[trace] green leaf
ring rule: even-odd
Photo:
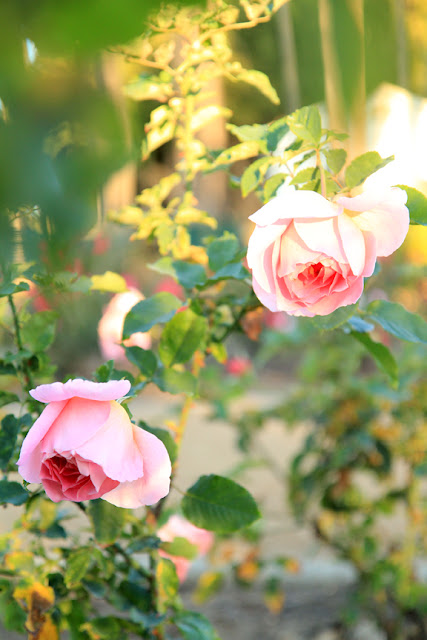
[[[268,131],[266,139],[267,145],[267,150],[271,152],[275,151],[283,138],[289,131],[289,127],[287,121],[287,116],[286,116],[274,121],[268,126]]]
[[[263,179],[269,166],[276,163],[276,159],[269,157],[263,157],[254,161],[250,166],[246,168],[242,175],[240,184],[243,197],[245,197],[250,193],[256,189]]]
[[[408,198],[406,205],[409,211],[410,217],[410,224],[419,225],[427,226],[427,199],[425,195],[416,189],[405,185],[395,185],[407,192]]]
[[[201,265],[180,260],[173,260],[169,257],[162,257],[154,263],[148,265],[150,269],[159,273],[171,276],[182,286],[186,289],[192,289],[197,286],[203,285],[206,280],[205,268]]]
[[[19,402],[19,397],[14,393],[4,391],[0,391],[0,407],[16,402]]]
[[[252,524],[261,515],[254,499],[247,490],[230,479],[216,475],[200,476],[196,483],[187,491],[182,501],[182,507],[185,517],[196,526],[220,533],[230,533]]]
[[[268,125],[263,124],[245,125],[239,126],[232,124],[227,124],[226,127],[240,142],[253,141],[253,140],[258,141],[263,140],[267,135],[269,129]]]
[[[157,359],[155,353],[152,351],[143,349],[137,346],[133,346],[129,347],[125,347],[126,355],[129,361],[136,365],[144,376],[151,379],[157,368]]]
[[[187,640],[220,640],[220,639],[210,622],[202,615],[198,613],[189,611],[183,611],[176,615],[174,619],[175,624],[182,634],[183,637]]]
[[[209,345],[209,351],[218,363],[224,364],[227,360],[228,356],[226,347],[225,347],[224,343],[220,342],[211,342]]]
[[[0,483],[0,504],[6,504],[4,503],[12,504],[16,506],[20,505],[26,502],[29,497],[29,493],[26,491],[22,485],[16,482],[9,482],[6,480],[2,480]]]
[[[67,559],[66,569],[64,577],[66,586],[69,588],[79,584],[88,571],[89,567],[93,561],[93,549],[87,548],[81,548],[71,552]]]
[[[56,322],[58,314],[54,311],[43,311],[32,315],[22,328],[22,339],[25,345],[31,349],[34,353],[43,351],[49,347],[53,341],[55,337]]]
[[[139,332],[147,332],[154,324],[167,322],[182,305],[182,301],[168,292],[161,292],[136,304],[126,316],[123,331],[123,339],[129,338],[131,334]]]
[[[213,283],[217,282],[221,280],[229,279],[244,280],[250,277],[250,272],[243,266],[242,262],[238,261],[227,264],[209,278],[209,283]]]
[[[319,144],[322,134],[320,113],[317,107],[311,106],[305,106],[288,116],[287,121],[290,129],[294,135],[315,145],[316,146]]]
[[[394,156],[391,156],[384,159],[375,151],[371,151],[363,154],[354,159],[347,168],[345,174],[346,185],[350,188],[354,188],[364,182],[365,179],[394,160]]]
[[[427,344],[427,323],[423,318],[416,314],[407,311],[401,304],[378,300],[369,304],[367,308],[367,312],[371,318],[381,325],[384,330],[393,335],[401,339],[411,342]]]
[[[124,636],[124,622],[122,618],[111,616],[107,616],[103,617],[91,618],[89,622],[82,624],[79,629],[81,631],[86,631],[89,633],[89,637],[94,638],[97,640],[122,640]]]
[[[128,289],[125,279],[120,275],[111,271],[107,271],[101,275],[92,275],[91,279],[92,281],[92,289],[105,292],[119,293],[127,291]]]
[[[319,171],[317,167],[308,167],[298,172],[291,181],[290,184],[293,185],[303,184],[310,181],[319,179],[318,178]]]
[[[141,75],[140,77],[128,83],[123,90],[126,96],[134,100],[157,100],[163,102],[173,95],[173,88],[171,82],[164,81],[159,76],[147,75]]]
[[[187,559],[192,560],[198,555],[198,547],[190,542],[186,538],[180,537],[175,537],[172,541],[168,542],[162,542],[159,547],[164,551],[170,555],[174,556],[183,557]]]
[[[16,371],[15,367],[11,364],[10,363],[6,363],[4,360],[0,360],[0,375],[15,375]]]
[[[231,110],[225,107],[217,105],[207,105],[197,110],[192,116],[190,126],[193,133],[204,127],[208,124],[214,119],[218,117],[222,117],[228,119],[232,114]]]
[[[92,523],[96,540],[102,544],[112,544],[120,535],[126,519],[126,510],[115,506],[101,499],[96,499],[89,502],[87,511]]]
[[[172,465],[176,461],[178,453],[178,447],[175,441],[170,433],[165,429],[150,426],[140,420],[139,427],[151,433],[161,440],[165,446],[169,455]]]
[[[278,173],[267,179],[264,185],[264,201],[267,202],[272,198],[276,196],[276,193],[279,187],[283,185],[286,179],[286,174]]]
[[[192,289],[197,286],[203,285],[206,280],[206,275],[204,267],[202,265],[176,260],[178,261],[173,261],[172,266],[175,272],[176,278],[181,285],[186,289]]]
[[[280,104],[280,100],[276,91],[273,86],[272,86],[268,76],[262,72],[255,70],[246,70],[244,69],[236,75],[236,80],[241,81],[254,86],[274,104]]]
[[[156,582],[158,597],[159,612],[162,613],[167,609],[168,605],[173,604],[178,592],[179,582],[176,572],[175,566],[171,560],[164,558],[160,558],[156,567]]]
[[[176,364],[187,362],[192,356],[203,344],[208,327],[206,318],[196,314],[190,309],[186,309],[177,314],[168,322],[163,331],[160,339],[159,350],[159,354],[162,361],[166,367],[170,367]]]
[[[153,382],[163,391],[174,394],[184,393],[192,395],[196,392],[197,384],[196,378],[188,371],[177,371],[173,369],[160,369],[153,378]]]
[[[0,297],[11,295],[23,291],[29,291],[29,284],[25,282],[20,282],[17,284],[13,282],[4,282],[0,284]]]
[[[367,333],[361,333],[352,331],[351,334],[357,341],[364,345],[368,351],[376,361],[381,370],[389,376],[394,386],[397,387],[399,382],[398,375],[398,369],[396,361],[389,349],[384,345],[378,342],[373,341]]]
[[[14,451],[20,426],[20,422],[14,415],[8,414],[3,419],[1,423],[0,436],[0,469],[5,471]]]
[[[12,596],[12,584],[9,579],[10,591],[6,590],[0,590],[0,612],[2,627],[9,631],[16,631],[22,635],[22,632],[25,626],[27,615]]]
[[[342,325],[349,320],[352,316],[357,310],[357,304],[351,305],[339,308],[330,314],[325,316],[315,316],[312,320],[313,322],[318,328],[326,330],[331,330],[336,328]]]
[[[222,168],[241,160],[246,159],[258,155],[260,150],[258,142],[254,140],[250,140],[231,147],[220,153],[216,158],[212,166],[212,169]]]
[[[347,152],[343,149],[330,149],[322,152],[326,160],[329,169],[334,176],[339,173],[343,167],[346,161],[347,156]]]
[[[233,234],[226,232],[223,236],[214,240],[209,245],[207,250],[209,261],[209,267],[212,271],[216,271],[233,260],[236,256],[240,248],[239,242],[236,236]]]

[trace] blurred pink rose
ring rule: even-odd
[[[398,188],[386,188],[368,191],[354,197],[338,197],[335,203],[330,202],[316,192],[285,190],[283,194],[273,199],[249,218],[257,225],[249,240],[248,253],[248,265],[252,271],[254,291],[262,303],[272,311],[285,311],[289,314],[306,316],[327,315],[339,307],[354,304],[362,294],[364,278],[372,274],[377,257],[390,255],[401,245],[407,233],[409,224],[409,212],[405,205],[407,197],[406,192]]]
[[[279,332],[285,333],[291,328],[291,324],[292,320],[289,315],[284,312],[272,312],[266,308],[263,317],[263,321],[266,327],[270,329],[273,329]]]
[[[248,358],[236,356],[228,359],[225,365],[226,372],[232,376],[239,377],[250,371],[252,367],[252,363]]]
[[[187,539],[192,544],[196,546],[200,555],[206,554],[212,546],[214,541],[214,533],[197,527],[179,515],[172,515],[166,523],[158,530],[157,534],[160,539],[165,542],[171,542],[178,537]],[[189,559],[178,556],[173,556],[161,550],[159,555],[168,558],[174,562],[179,580],[182,582],[186,579],[191,562]]]
[[[128,291],[117,294],[110,300],[98,325],[98,333],[99,343],[102,355],[105,360],[115,360],[122,363],[126,362],[125,352],[122,346],[119,344],[122,340],[122,334],[125,318],[130,309],[139,302],[145,298],[137,289],[132,288]],[[151,345],[151,338],[149,333],[139,333],[132,334],[130,338],[124,341],[125,346],[138,346],[144,349],[149,349]]]
[[[92,251],[93,255],[101,255],[107,252],[111,247],[111,242],[110,238],[105,235],[98,233],[93,241],[93,246]]]
[[[173,278],[169,276],[166,276],[159,281],[154,289],[154,293],[165,292],[171,293],[173,295],[183,300],[185,299],[185,294],[183,289],[179,283]]]
[[[18,463],[19,474],[28,482],[42,483],[49,498],[56,503],[62,500],[80,501],[101,498],[119,507],[134,508],[155,503],[169,492],[171,465],[166,448],[157,437],[132,424],[126,411],[116,400],[128,393],[131,384],[126,380],[97,383],[80,379],[65,382],[42,385],[29,392],[34,399],[49,404],[31,428],[23,442]]]

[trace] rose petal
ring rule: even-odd
[[[328,315],[340,307],[347,306],[355,303],[360,297],[363,291],[364,282],[362,277],[359,277],[349,284],[348,288],[341,292],[334,292],[310,306],[310,311],[315,315]]]
[[[52,424],[59,416],[66,404],[66,401],[53,403],[47,406],[33,425],[29,431],[22,444],[20,455],[19,459],[17,463],[20,475],[28,482],[40,482],[40,469],[42,462],[42,456],[40,443],[49,430]]]
[[[366,257],[365,266],[364,270],[361,275],[365,277],[371,276],[374,270],[376,262],[377,252],[377,244],[375,236],[369,231],[365,231],[363,232],[365,243]]]
[[[63,411],[52,423],[48,432],[41,442],[41,452],[50,455],[54,452],[62,454],[65,452],[75,451],[94,436],[108,420],[113,402],[104,401],[102,402],[95,402],[86,398],[74,397],[67,401]],[[51,403],[46,407],[45,412],[51,405],[59,403]],[[82,456],[90,461],[90,457]]]
[[[294,271],[297,264],[316,263],[325,255],[320,252],[314,252],[308,248],[296,231],[293,223],[291,223],[283,235],[280,242],[280,254],[279,263],[277,271],[277,275],[280,277],[286,276]]]
[[[165,446],[157,437],[142,429],[133,425],[134,435],[144,461],[144,476],[132,482],[123,482],[114,490],[101,497],[114,505],[125,508],[137,508],[144,505],[152,505],[168,494],[170,485],[171,463]]]
[[[73,379],[63,383],[57,382],[50,384],[41,385],[30,391],[30,395],[35,399],[44,403],[55,402],[67,400],[73,397],[77,397],[102,401],[116,400],[126,395],[131,387],[131,383],[127,380],[112,380],[105,383],[98,383],[81,379]]]
[[[341,207],[335,205],[316,192],[305,190],[301,190],[297,191],[289,189],[284,189],[280,195],[274,198],[249,217],[251,221],[262,227],[268,226],[277,222],[284,223],[288,223],[293,219],[299,219],[328,218],[336,216],[342,211]]]
[[[141,477],[145,472],[142,454],[134,437],[133,426],[125,409],[115,402],[110,402],[111,409],[107,420],[92,437],[79,446],[74,447],[77,454],[83,458],[91,461],[101,466],[106,475],[114,480],[122,482],[131,481]]]
[[[261,273],[263,269],[264,254],[283,234],[286,230],[288,225],[273,224],[271,227],[256,227],[249,239],[248,244],[247,258],[248,266],[251,270]]]
[[[255,293],[258,298],[263,305],[271,311],[275,312],[279,311],[277,304],[277,297],[275,292],[267,292],[260,286],[254,277],[252,281],[252,286]]]
[[[299,220],[294,221],[294,225],[297,232],[303,241],[311,250],[321,252],[327,256],[334,258],[338,263],[348,263],[339,234],[337,217],[320,220],[303,221]]]
[[[375,236],[377,243],[377,256],[387,256],[394,252],[403,243],[409,228],[409,212],[405,204],[407,197],[406,192],[398,188],[388,188],[376,190],[370,190],[352,198],[346,197],[338,197],[338,203],[348,210],[361,213],[355,213],[352,218],[362,231],[369,231]]]
[[[358,226],[353,222],[352,218],[343,213],[337,218],[339,232],[346,257],[354,275],[358,276],[361,275],[365,267],[366,256],[365,247],[365,240],[362,232]]]

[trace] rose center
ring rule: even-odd
[[[316,262],[318,263],[313,263],[309,265],[298,275],[298,279],[302,282],[311,281],[318,277],[320,273],[324,270],[324,265],[320,262]]]
[[[119,482],[107,478],[101,467],[95,464],[73,456],[66,457],[56,453],[51,457],[44,460],[42,464],[40,475],[48,495],[57,501],[63,499],[78,501],[97,498],[118,486]]]

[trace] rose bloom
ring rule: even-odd
[[[226,372],[232,376],[238,377],[242,376],[251,370],[252,366],[250,359],[243,357],[236,356],[227,360],[225,367]]]
[[[214,541],[214,534],[204,529],[196,527],[180,515],[172,515],[166,523],[158,530],[157,535],[162,541],[171,542],[177,537],[184,538],[197,547],[200,555],[206,554],[212,546]],[[160,555],[173,561],[179,579],[182,583],[186,578],[192,561],[187,558],[178,556],[172,556],[164,551],[160,550]]]
[[[47,494],[52,501],[68,500],[77,502],[101,498],[117,506],[131,508],[154,504],[169,493],[171,465],[166,448],[157,437],[131,423],[127,411],[115,400],[126,395],[131,387],[129,381],[125,380],[97,383],[75,378],[64,383],[57,382],[39,386],[29,393],[38,401],[48,404],[30,430],[23,442],[18,463],[19,474],[28,482],[42,483]]]
[[[249,240],[247,257],[249,267],[252,271],[254,293],[271,312],[284,311],[291,315],[302,316],[328,315],[337,308],[355,303],[363,292],[364,277],[372,275],[377,257],[388,256],[401,245],[408,231],[409,223],[409,213],[406,205],[407,193],[399,188],[385,188],[365,192],[354,197],[339,197],[332,203],[316,192],[305,190],[285,190],[250,217],[256,226]]]
[[[126,362],[125,351],[121,345],[123,328],[126,315],[134,305],[145,298],[136,288],[132,288],[128,291],[117,294],[110,300],[98,325],[98,333],[99,343],[102,355],[105,360],[115,360],[123,363]],[[151,338],[149,333],[138,332],[131,335],[131,337],[123,342],[127,346],[138,346],[144,349],[149,349],[151,345]]]

